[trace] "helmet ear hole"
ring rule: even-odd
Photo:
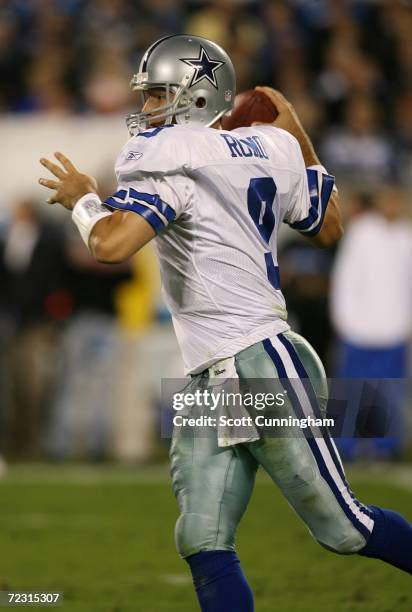
[[[205,98],[203,97],[199,97],[196,101],[196,107],[199,108],[205,108],[207,103]]]

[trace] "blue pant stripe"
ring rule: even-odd
[[[322,476],[329,486],[342,509],[347,517],[355,527],[367,540],[370,536],[370,532],[365,525],[358,520],[349,507],[337,485],[329,471],[315,438],[309,437],[306,438],[312,453],[315,459]],[[279,354],[273,346],[269,339],[264,339],[263,344],[265,350],[274,363],[279,376],[288,392],[289,397],[293,408],[298,418],[305,418],[305,415],[300,405],[300,401],[293,387],[288,378],[284,364]]]
[[[315,392],[311,383],[307,372],[296,350],[288,339],[282,333],[277,336],[280,341],[288,352],[296,370],[300,378],[307,381],[303,386],[307,395],[314,414],[318,418],[322,418]],[[346,479],[346,476],[331,440],[330,434],[326,427],[322,427],[321,430],[326,444],[334,464],[354,502],[363,512],[369,516],[374,515],[371,511],[357,500],[352,492]]]
[[[278,335],[279,341],[284,345],[290,356],[296,370],[300,378],[305,380],[304,387],[309,399],[313,412],[317,418],[322,418],[322,415],[320,411],[315,393],[306,370],[295,349],[286,337],[282,333]],[[321,429],[326,443],[339,473],[346,484],[345,475],[340,462],[336,455],[330,442],[330,434],[323,426]]]

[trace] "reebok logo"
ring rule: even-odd
[[[141,152],[129,151],[126,158],[128,160],[138,160],[144,155]]]

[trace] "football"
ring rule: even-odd
[[[235,99],[234,107],[230,115],[222,117],[222,127],[226,130],[232,130],[241,127],[249,127],[253,122],[272,123],[278,115],[277,109],[266,95],[260,91],[252,90],[248,90],[237,95]]]

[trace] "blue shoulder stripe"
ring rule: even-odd
[[[157,214],[158,212],[166,218],[167,222],[175,220],[176,214],[172,207],[162,200],[159,194],[151,194],[138,191],[132,188],[131,187],[128,191],[124,189],[119,190],[104,202],[110,206],[123,210],[132,210],[137,211],[137,209],[142,210],[142,206],[144,210],[151,210],[152,214],[158,217],[161,227],[165,227],[166,224],[161,217]],[[156,210],[155,211],[151,209],[147,205],[153,206]],[[145,217],[147,217],[147,213],[145,213]]]
[[[159,194],[150,194],[142,192],[137,191],[131,187],[129,190],[129,194],[132,199],[138,200],[154,206],[169,222],[174,220],[176,214],[172,207],[165,202],[161,199]]]
[[[320,231],[331,193],[334,183],[334,177],[322,173],[322,186],[320,196],[318,186],[318,170],[307,169],[308,185],[311,205],[309,211],[308,216],[303,220],[290,224],[291,227],[303,233],[307,236],[314,236]]]
[[[329,202],[330,197],[334,184],[334,177],[330,175],[323,174],[321,192],[320,199],[321,213],[317,224],[310,231],[306,231],[305,234],[307,236],[314,236],[318,234],[322,227],[324,218]]]
[[[113,197],[110,197],[105,200],[105,203],[113,208],[121,210],[134,212],[146,219],[157,233],[163,229],[166,225],[154,211],[147,206],[143,204],[136,202],[126,202],[122,203]]]
[[[309,193],[311,205],[309,211],[308,216],[304,219],[291,224],[291,228],[301,231],[307,230],[310,226],[314,223],[318,216],[319,201],[318,182],[318,174],[316,170],[307,170],[307,176]]]
[[[112,197],[114,197],[118,198],[122,200],[125,200],[127,195],[127,190],[123,189],[121,190],[120,190],[114,194],[113,195]]]

